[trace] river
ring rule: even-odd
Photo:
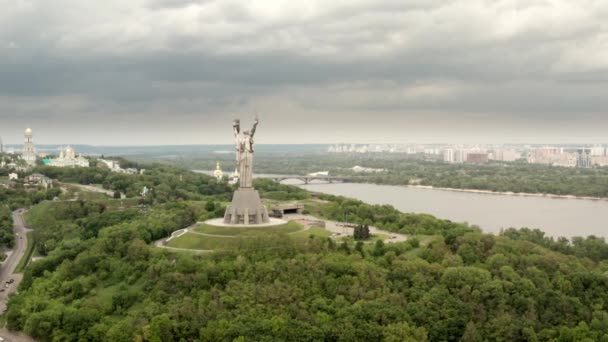
[[[542,197],[460,192],[426,188],[353,183],[313,183],[305,185],[296,180],[287,180],[283,183],[299,186],[307,190],[355,198],[371,204],[390,204],[402,212],[427,213],[443,219],[447,219],[458,222],[466,222],[480,226],[483,231],[497,234],[502,228],[517,227],[539,228],[548,235],[556,237],[561,236],[569,237],[594,235],[608,238],[608,201],[583,199]],[[280,177],[285,175],[276,175],[256,174],[255,178],[265,178]],[[212,171],[195,171],[203,173],[212,173]]]
[[[355,198],[371,204],[390,204],[402,212],[425,213],[431,214],[439,218],[479,225],[484,232],[498,233],[501,228],[516,227],[540,228],[549,236],[583,236],[592,235],[608,237],[608,200],[593,200],[535,197],[460,192],[399,186],[347,183],[336,183],[334,184],[320,184],[298,185],[307,190]]]

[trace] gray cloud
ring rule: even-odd
[[[133,143],[133,129],[137,126],[138,143],[205,143],[230,141],[219,127],[236,115],[247,115],[254,110],[263,111],[268,131],[267,142],[295,142],[375,140],[379,131],[384,139],[404,141],[402,131],[394,128],[410,125],[415,132],[409,138],[446,140],[502,138],[523,139],[605,140],[608,67],[608,3],[594,0],[572,1],[465,0],[439,1],[292,1],[258,2],[175,0],[103,1],[59,0],[52,3],[7,2],[0,13],[0,114],[0,134],[17,140],[23,125],[37,125],[47,142]],[[283,134],[295,124],[311,134],[296,140],[293,134]],[[52,127],[54,131],[44,133],[44,127]],[[580,119],[573,131],[573,118]]]

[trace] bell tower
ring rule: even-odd
[[[35,147],[34,148],[33,137],[33,132],[31,128],[27,128],[25,131],[24,136],[24,144],[22,157],[26,162],[29,165],[34,165],[36,160]]]

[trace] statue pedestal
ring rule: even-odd
[[[226,210],[224,218],[224,224],[242,224],[246,225],[251,224],[262,224],[270,222],[266,207],[262,205],[258,192],[253,188],[240,188],[235,191],[231,205]]]

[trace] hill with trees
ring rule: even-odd
[[[7,327],[47,341],[406,341],[608,341],[608,247],[603,239],[592,237],[569,240],[547,238],[541,231],[510,229],[499,235],[484,234],[477,228],[424,215],[404,214],[389,206],[374,206],[350,199],[327,196],[306,207],[313,214],[331,218],[348,216],[350,221],[428,238],[423,242],[415,237],[404,243],[363,245],[335,244],[332,239],[315,237],[296,244],[284,235],[255,236],[234,251],[198,255],[155,248],[149,243],[213,214],[210,203],[217,203],[230,196],[231,188],[210,186],[211,178],[175,169],[142,176],[125,176],[123,189],[138,188],[133,183],[176,184],[177,188],[143,207],[120,207],[115,199],[76,201],[43,201],[30,210],[26,218],[35,229],[38,251],[44,258],[28,265],[18,294],[11,298],[6,316]],[[301,190],[277,190],[280,185],[260,184],[264,191],[283,191],[297,198]]]

